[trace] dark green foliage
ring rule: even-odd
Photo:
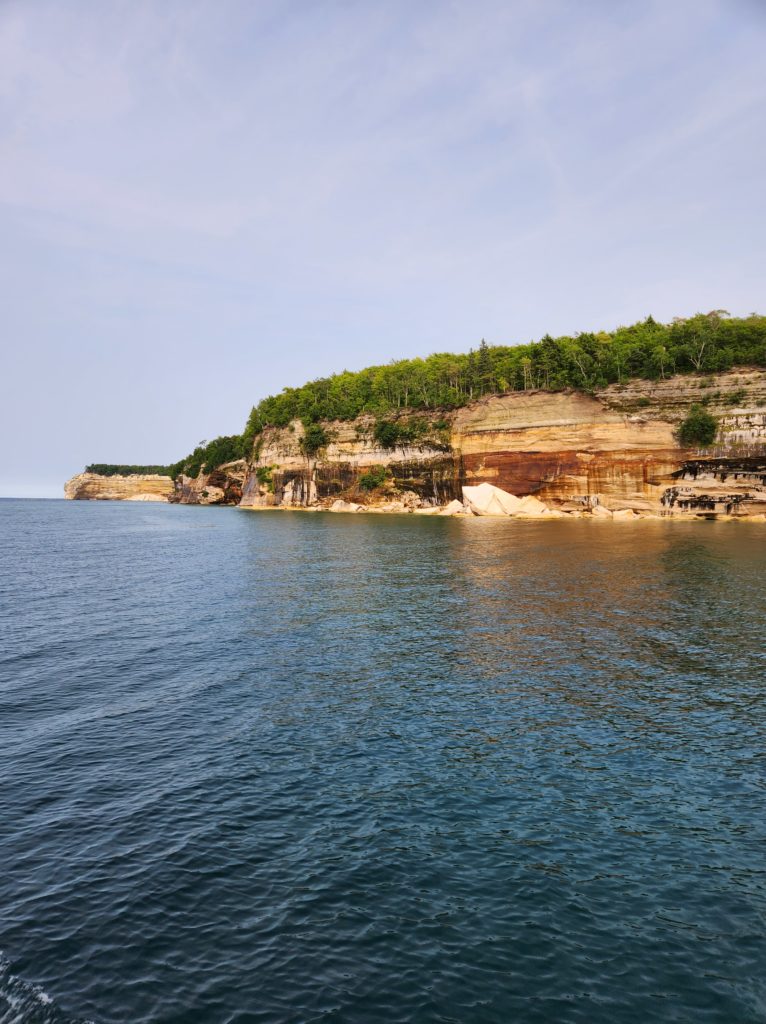
[[[725,404],[729,406],[737,406],[742,404],[747,397],[747,393],[744,388],[740,388],[726,395],[725,400]]]
[[[125,475],[172,475],[172,466],[162,465],[128,465],[106,464],[91,464],[85,467],[85,472],[97,474],[104,476]]]
[[[376,422],[373,433],[374,438],[381,447],[388,449],[411,446],[439,447],[438,439],[434,438],[434,431],[438,434],[440,429],[445,430],[444,426],[437,428],[437,424],[431,424],[426,417],[418,416],[393,420],[381,419]],[[444,424],[445,420],[438,423]],[[446,429],[450,428],[447,423]]]
[[[367,472],[361,475],[359,479],[359,486],[364,490],[372,490],[385,484],[388,474],[387,469],[383,466],[375,466],[370,468]]]
[[[269,492],[273,493],[274,489],[273,472],[277,467],[273,465],[268,466],[261,466],[256,468],[255,473],[258,483],[262,486],[266,488]]]
[[[244,436],[250,442],[267,426],[284,427],[297,418],[309,423],[332,420],[351,420],[365,412],[382,418],[401,409],[425,410],[458,408],[483,395],[531,389],[559,390],[567,387],[588,390],[636,377],[656,380],[676,373],[699,372],[708,374],[737,365],[766,366],[766,317],[754,314],[745,318],[731,318],[723,311],[714,311],[664,325],[651,318],[610,332],[589,333],[555,338],[546,335],[540,342],[509,346],[488,346],[483,341],[478,350],[463,354],[438,353],[425,358],[400,360],[354,373],[345,371],[263,399],[250,413]],[[376,439],[387,447],[401,445],[405,440],[389,431]]]
[[[717,420],[700,405],[694,404],[679,429],[678,434],[680,443],[687,447],[708,447],[714,442],[717,432]]]
[[[198,477],[200,471],[209,473],[223,464],[235,461],[248,455],[251,447],[243,435],[232,435],[219,437],[209,442],[201,442],[190,455],[175,464],[170,469],[174,478],[181,474],[194,478]]]
[[[311,422],[304,426],[304,435],[300,440],[300,448],[304,455],[308,458],[315,456],[322,448],[326,447],[329,442],[330,438],[326,430],[319,423]]]
[[[386,449],[393,449],[399,444],[401,435],[400,428],[397,422],[389,420],[379,420],[375,425],[373,435],[376,442],[382,447]]]
[[[261,420],[259,408],[254,406],[251,410],[242,436],[244,442],[248,448],[252,448],[256,436],[262,432],[264,425]]]

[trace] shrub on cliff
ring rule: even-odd
[[[393,449],[400,443],[401,437],[401,430],[397,422],[389,420],[379,420],[375,425],[373,435],[376,442],[384,449]]]
[[[364,490],[369,491],[375,489],[384,485],[388,475],[387,469],[383,466],[378,465],[372,467],[365,473],[360,476],[359,481],[359,486]]]
[[[680,426],[678,433],[680,443],[687,447],[708,447],[714,442],[718,426],[716,418],[709,413],[699,404],[693,404],[687,416]]]
[[[299,443],[302,453],[308,458],[315,456],[320,450],[329,444],[330,438],[326,430],[318,423],[309,423],[304,430],[304,434]]]

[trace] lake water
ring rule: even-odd
[[[484,1022],[680,1022],[734,1024],[766,1020],[766,532],[763,524],[530,522],[283,513],[139,504],[0,500],[0,1023],[43,1024],[88,1019],[98,1023]]]

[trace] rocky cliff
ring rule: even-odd
[[[650,512],[751,513],[766,510],[766,371],[742,369],[710,376],[684,375],[658,381],[635,380],[591,393],[528,391],[484,398],[455,412],[425,415],[432,427],[416,446],[384,448],[374,440],[372,417],[324,424],[331,441],[315,459],[308,459],[301,451],[302,426],[298,420],[285,429],[268,428],[258,439],[252,465],[243,485],[241,504],[246,507],[327,504],[338,498],[369,501],[359,485],[363,475],[375,467],[384,467],[388,479],[377,495],[416,494],[422,504],[443,504],[462,497],[462,487],[488,482],[515,495],[535,495],[551,507],[567,511],[599,503],[608,508]],[[715,445],[705,450],[682,448],[677,439],[678,427],[694,403],[704,404],[720,423]]]
[[[267,428],[257,437],[252,456],[191,479],[182,475],[173,487],[168,477],[100,477],[84,473],[66,484],[66,497],[151,499],[193,504],[239,504],[244,507],[327,507],[338,501],[371,508],[398,510],[440,506],[463,499],[463,488],[487,483],[516,496],[533,495],[551,509],[570,513],[594,508],[642,513],[752,515],[766,513],[766,370],[740,369],[712,375],[683,375],[657,381],[634,380],[589,393],[530,391],[485,397],[459,410],[415,414],[405,410],[392,418],[401,426],[418,426],[406,444],[382,445],[373,416],[323,424],[329,443],[310,457],[303,452],[304,427],[298,419],[285,428]],[[719,423],[714,445],[704,450],[681,447],[676,435],[692,404],[703,404]]]
[[[169,500],[174,503],[206,505],[239,504],[242,498],[242,489],[250,469],[245,459],[225,464],[208,474],[201,473],[195,478],[182,475],[176,480],[174,493]]]
[[[171,477],[158,475],[130,475],[126,476],[116,475],[107,476],[91,473],[82,473],[71,478],[64,486],[65,498],[77,500],[120,500],[143,501],[167,501],[174,493],[174,484]]]

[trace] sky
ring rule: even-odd
[[[481,341],[503,345],[633,322],[650,314],[662,320],[723,307],[736,315],[765,311],[766,0],[479,0],[327,2],[320,0],[0,0],[0,496],[62,497],[64,481],[90,462],[165,463],[179,459],[203,439],[241,431],[251,406],[268,394],[330,373],[437,351],[466,351]]]

